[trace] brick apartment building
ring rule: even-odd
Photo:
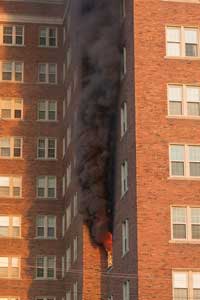
[[[121,37],[123,73],[118,108],[119,120],[116,144],[117,148],[114,221],[113,228],[113,268],[107,268],[107,259],[105,251],[93,243],[78,211],[79,203],[79,190],[75,174],[76,160],[74,144],[74,134],[77,118],[76,114],[81,86],[81,67],[75,63],[71,43],[73,32],[73,22],[70,9],[70,1],[54,0],[0,0],[0,211],[0,300],[92,300],[159,300],[200,300],[200,265],[199,261],[200,221],[199,187],[200,171],[200,82],[199,70],[200,48],[200,4],[198,0],[121,0]]]

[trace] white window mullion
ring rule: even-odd
[[[184,158],[184,172],[186,177],[189,177],[190,175],[189,169],[190,171],[189,164],[189,149],[188,145],[185,145]]]
[[[192,236],[191,235],[191,211],[190,207],[187,207],[186,212],[186,221],[187,219],[186,228],[186,234],[187,240],[191,240]]]

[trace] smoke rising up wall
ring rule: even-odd
[[[107,237],[108,233],[111,229],[112,217],[113,185],[114,183],[113,174],[116,134],[116,122],[118,95],[119,88],[120,66],[119,33],[118,0],[73,0],[76,8],[76,19],[79,23],[77,35],[82,65],[82,87],[77,126],[77,141],[76,145],[77,165],[77,173],[81,191],[80,198],[80,211],[83,215],[85,221],[89,226],[92,237],[97,244],[103,244]]]

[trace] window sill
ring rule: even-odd
[[[50,241],[50,240],[54,241],[59,240],[57,238],[53,238],[43,237],[36,237],[33,239],[38,240],[45,240],[43,241],[47,240]]]
[[[189,244],[187,245],[194,244],[198,244],[199,245],[200,244],[200,240],[193,240],[195,241],[189,240],[169,240],[169,243],[172,244]]]
[[[121,257],[123,259],[124,258],[128,255],[129,251],[129,248],[126,253],[125,251],[124,255],[123,253]]]
[[[53,83],[47,82],[41,82],[37,81],[36,83],[40,85],[53,85],[54,86],[58,84],[57,82]]]
[[[48,122],[57,123],[60,121],[56,120],[43,120],[38,119],[35,121],[39,122],[46,123]]]
[[[189,181],[187,180],[194,181],[200,181],[200,177],[169,177],[166,179],[171,180],[178,180],[182,181],[186,180]]]
[[[128,189],[124,194],[121,195],[121,199],[125,198],[127,193],[128,193]]]
[[[24,82],[25,81],[21,81],[7,80],[0,80],[1,83],[7,83],[5,84],[9,83],[13,84],[11,83],[18,84],[23,84]]]
[[[50,46],[44,45],[46,46],[40,45],[38,45],[38,48],[50,49],[48,48],[53,49],[58,49],[58,48],[57,44],[56,46]]]
[[[49,158],[37,158],[34,160],[41,161],[49,161],[47,162],[52,161],[58,161],[58,159],[56,158],[51,158],[53,159]]]
[[[24,47],[27,45],[23,44],[22,45],[14,44],[6,44],[2,43],[1,46],[8,47],[6,46],[11,47]]]
[[[196,57],[190,56],[164,56],[164,59],[170,59],[185,60],[200,60],[200,56]]]
[[[198,0],[162,0],[160,1],[167,2],[179,2],[191,4],[193,3],[200,4],[200,1]]]
[[[52,201],[56,201],[59,199],[55,198],[40,198],[36,197],[36,200],[40,200],[38,201],[43,200],[41,201],[45,200],[43,201],[49,201],[47,200]]]
[[[0,160],[22,160],[20,161],[25,160],[23,158],[11,157],[1,157],[0,155]]]
[[[58,279],[56,278],[36,278],[33,280],[46,281],[55,281]]]
[[[179,116],[181,115],[175,116],[176,115],[172,116],[169,116],[169,115],[165,117],[168,119],[174,119],[189,120],[200,120],[200,116],[181,116],[183,115]]]

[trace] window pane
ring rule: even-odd
[[[186,239],[186,226],[183,224],[184,225],[180,224],[174,224],[173,227],[173,238],[176,239]]]
[[[173,275],[173,284],[175,288],[187,288],[188,286],[188,273],[186,272],[174,272]]]
[[[184,176],[184,163],[182,162],[172,162],[171,165],[171,174],[175,176]]]
[[[184,161],[184,146],[180,145],[171,145],[170,148],[171,156],[171,160],[174,161]]]
[[[180,289],[174,289],[174,300],[188,300],[188,289],[182,289],[178,288]]]
[[[190,176],[200,176],[200,162],[196,163],[192,163],[188,164],[190,165]]]
[[[191,208],[191,222],[194,223],[200,224],[200,208]]]
[[[187,87],[186,90],[186,95],[187,101],[192,102],[199,102],[200,100],[200,91],[199,87]]]
[[[178,86],[174,85],[175,86],[170,85],[169,87],[168,85],[168,99],[171,101],[182,101],[182,86]]]
[[[200,225],[192,225],[192,239],[200,239]]]
[[[189,146],[189,160],[195,162],[200,162],[200,146]]]
[[[193,299],[196,300],[200,300],[200,289],[193,289]]]
[[[186,208],[182,207],[173,207],[173,223],[186,223]]]
[[[193,272],[192,274],[193,288],[195,289],[199,289],[200,287],[200,273],[198,272]]]
[[[170,56],[180,56],[180,44],[178,43],[168,43],[167,46],[167,55]]]
[[[175,28],[175,27],[173,28],[167,28],[167,41],[172,42],[180,42],[180,28]]]
[[[170,102],[169,105],[169,114],[172,115],[182,115],[182,102]]]
[[[190,44],[186,44],[185,53],[186,56],[197,56],[198,54],[198,50],[197,45]]]
[[[188,115],[195,116],[199,116],[200,114],[200,103],[189,103],[188,101],[187,105]]]
[[[185,42],[188,43],[193,44],[197,44],[198,40],[197,30],[195,29],[191,29],[187,28],[186,30],[185,28]]]

